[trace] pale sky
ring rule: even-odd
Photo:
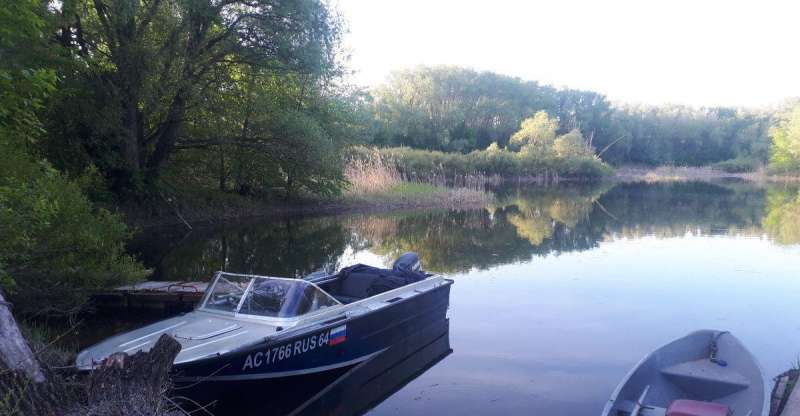
[[[353,81],[368,87],[382,82],[391,71],[421,65],[455,65],[496,72],[553,85],[600,91],[616,101],[658,104],[667,102],[697,105],[759,106],[777,103],[786,98],[800,96],[800,1],[632,0],[497,0],[491,1],[449,0],[339,0],[337,6],[348,23],[350,33],[345,38],[346,47],[352,55],[350,67],[357,72]]]

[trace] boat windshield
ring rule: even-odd
[[[305,280],[236,275],[224,273],[219,274],[201,308],[205,309],[268,317],[295,317],[340,304],[336,300],[315,285]]]

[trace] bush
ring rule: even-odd
[[[719,162],[712,165],[712,168],[721,170],[730,173],[739,173],[754,172],[761,166],[760,162],[752,158],[740,157]]]
[[[126,225],[115,215],[104,209],[95,209],[77,182],[71,181],[44,162],[33,159],[12,146],[6,138],[0,137],[0,151],[4,156],[0,160],[0,235],[0,284],[14,300],[17,312],[25,314],[69,314],[77,311],[88,298],[87,289],[114,286],[142,276],[142,266],[124,252],[124,244],[129,235]]]
[[[772,142],[770,161],[769,165],[770,173],[781,175],[793,175],[800,174],[800,105],[796,105],[788,114],[782,116],[783,119],[776,124],[770,131]]]

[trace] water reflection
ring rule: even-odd
[[[303,275],[319,270],[334,270],[339,258],[355,239],[342,223],[335,218],[301,219],[286,218],[281,220],[251,224],[229,224],[200,228],[187,233],[185,229],[179,228],[152,230],[139,236],[131,244],[130,250],[139,253],[146,264],[155,267],[155,280],[188,280],[207,279],[214,271],[221,270],[291,277]]]
[[[738,182],[715,184],[699,182],[653,184],[635,183],[550,187],[510,187],[497,191],[497,201],[484,209],[459,211],[449,210],[431,210],[393,214],[355,215],[304,219],[290,218],[236,225],[227,224],[198,230],[188,234],[183,230],[162,230],[140,236],[131,248],[158,272],[155,278],[163,280],[192,280],[204,278],[216,270],[284,276],[300,276],[319,270],[330,271],[357,260],[354,255],[367,251],[388,260],[406,251],[419,252],[427,269],[448,273],[455,273],[526,261],[536,256],[588,250],[609,239],[654,236],[662,238],[698,235],[766,236],[780,244],[800,244],[800,195],[797,188],[771,188]]]
[[[768,213],[763,222],[766,231],[777,243],[787,245],[800,243],[800,191],[793,189],[785,189],[773,188],[768,193]]]
[[[183,229],[153,231],[142,235],[132,247],[164,280],[205,279],[216,269],[297,277],[320,269],[330,270],[356,262],[381,262],[409,250],[420,253],[425,269],[449,273],[456,281],[450,298],[453,354],[418,377],[392,376],[401,370],[371,371],[374,376],[354,376],[335,385],[328,380],[283,413],[302,405],[311,415],[339,408],[342,414],[357,414],[371,408],[370,414],[528,414],[571,415],[598,414],[619,379],[645,354],[665,342],[699,328],[718,328],[732,331],[758,356],[769,378],[786,369],[800,353],[797,295],[800,285],[800,193],[797,186],[758,185],[744,182],[709,183],[688,182],[652,184],[634,183],[549,187],[510,187],[498,190],[495,203],[480,210],[432,210],[387,214],[349,215],[319,218],[298,218],[222,225],[187,233]],[[359,391],[371,402],[348,409],[342,406],[360,398]],[[382,381],[394,388],[370,391]],[[235,414],[258,414],[258,402],[253,413],[234,409]]]

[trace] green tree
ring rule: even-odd
[[[540,149],[548,149],[553,146],[558,126],[558,121],[550,116],[544,111],[539,111],[533,116],[522,121],[520,130],[513,134],[509,141],[509,147],[518,150],[524,147]]]
[[[553,143],[553,147],[557,155],[564,158],[577,158],[590,157],[594,156],[592,149],[588,146],[579,129],[574,129],[567,134],[557,137]]]
[[[773,171],[781,173],[796,172],[800,171],[800,105],[796,105],[791,111],[787,117],[776,126],[770,130],[770,134],[772,141],[770,161],[770,167]]]

